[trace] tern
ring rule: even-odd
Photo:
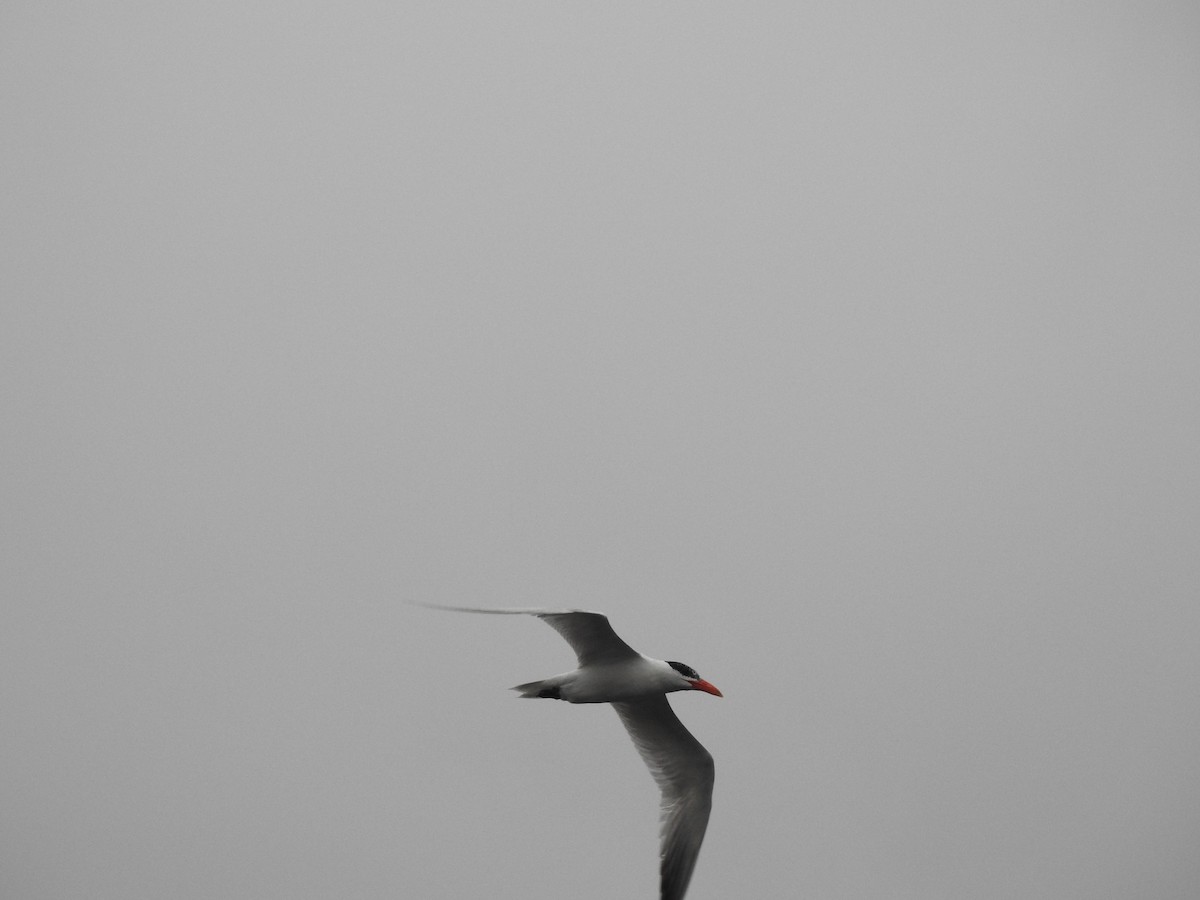
[[[680,722],[665,697],[668,692],[695,690],[721,697],[722,693],[687,664],[648,657],[635,651],[616,634],[604,613],[579,610],[523,609],[488,609],[422,604],[431,608],[461,612],[535,616],[548,624],[564,638],[578,656],[578,669],[513,687],[521,697],[557,699],[573,703],[611,703],[660,790],[660,900],[682,900],[692,876],[710,816],[714,771],[713,757]]]

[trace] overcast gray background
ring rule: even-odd
[[[3,565],[0,586],[0,894],[14,900],[197,898],[606,898],[656,895],[656,790],[610,709],[513,701],[507,686],[570,668],[570,650],[540,622],[434,613],[403,601],[601,608],[639,650],[692,664],[727,696],[676,696],[675,709],[718,760],[715,811],[690,898],[1195,898],[1200,878],[1200,16],[1192,2],[731,4],[67,2],[9,2],[0,18]]]

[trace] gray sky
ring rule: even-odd
[[[1200,18],[1193,3],[666,4],[76,3],[10,2],[0,18],[0,238],[3,568],[0,572],[0,893],[15,900],[653,897],[656,865],[655,787],[609,709],[513,701],[507,686],[569,669],[570,649],[538,621],[443,615],[402,601],[601,608],[636,648],[693,665],[727,697],[677,696],[674,707],[718,761],[714,816],[689,898],[1193,898],[1200,880],[1200,113]]]

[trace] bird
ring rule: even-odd
[[[712,756],[678,719],[665,696],[670,692],[695,690],[722,698],[723,693],[683,662],[654,659],[637,652],[615,633],[605,613],[572,609],[490,609],[418,603],[426,607],[457,612],[535,616],[548,624],[565,639],[577,655],[578,669],[511,688],[522,698],[544,698],[576,703],[611,703],[660,790],[660,900],[683,900],[693,873],[710,816],[715,769]]]

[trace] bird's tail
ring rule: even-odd
[[[521,698],[539,698],[562,699],[557,677],[518,685],[513,687],[512,690],[518,691]]]

